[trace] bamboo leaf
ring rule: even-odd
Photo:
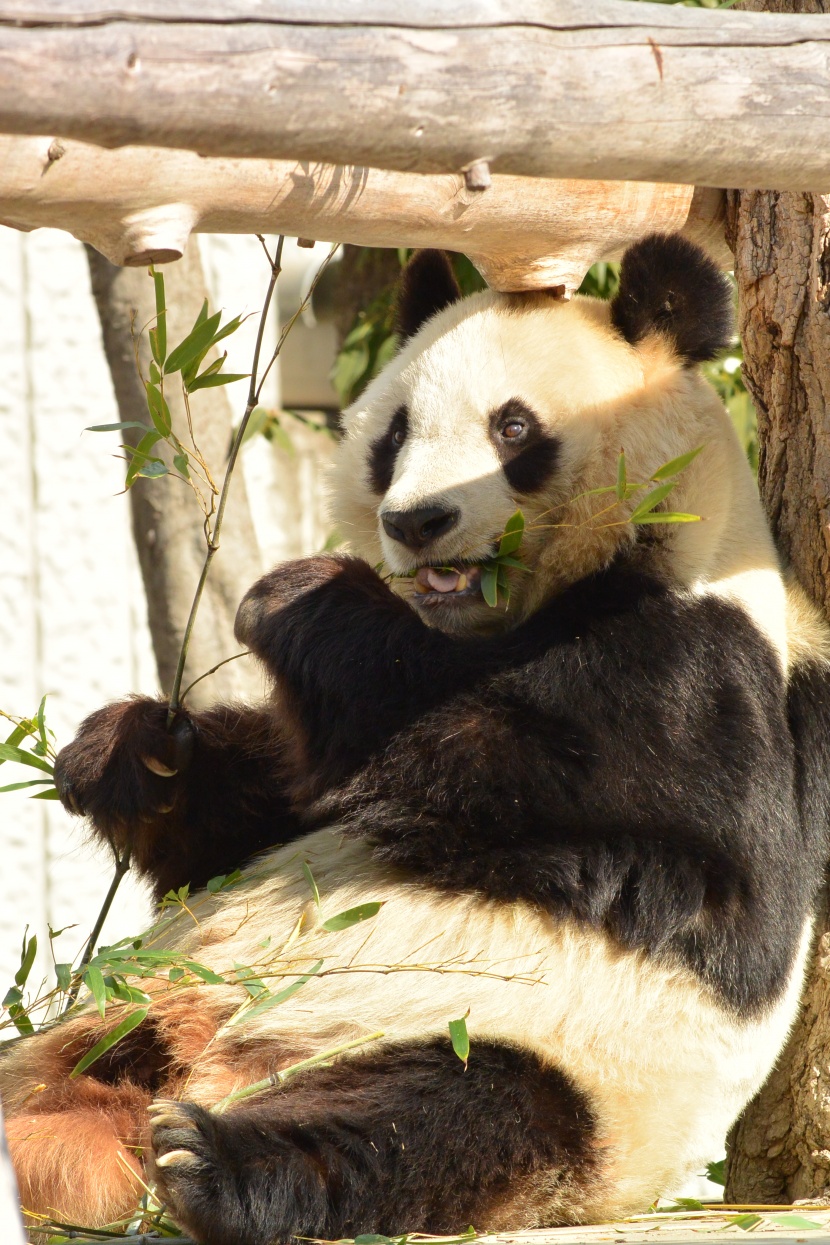
[[[149,1009],[145,1007],[133,1012],[122,1021],[84,1055],[74,1068],[70,1074],[70,1079],[76,1079],[100,1057],[141,1024],[147,1016]]]
[[[798,1230],[819,1230],[824,1229],[825,1225],[796,1214],[785,1213],[783,1214],[774,1214],[766,1216],[777,1226],[792,1228]]]
[[[233,374],[217,373],[209,374],[203,373],[186,386],[189,393],[192,393],[204,388],[215,387],[235,382],[247,378],[250,374]]]
[[[137,446],[124,446],[131,459],[125,478],[125,485],[128,489],[138,476],[140,470],[150,459],[150,451],[162,437],[155,429],[151,429],[142,437]]]
[[[269,992],[263,981],[256,976],[251,968],[238,962],[234,962],[235,974],[237,980],[253,998],[257,998],[269,993]]]
[[[158,387],[148,381],[145,385],[148,407],[152,421],[156,430],[162,438],[168,437],[172,429],[172,419],[168,405],[163,395]]]
[[[313,895],[317,908],[320,909],[320,898],[319,891],[308,862],[303,861],[302,866],[302,870],[305,878],[309,885]]]
[[[336,932],[341,931],[376,915],[382,906],[382,901],[371,901],[341,912],[322,923],[322,928],[329,932]]]
[[[624,451],[621,450],[618,458],[617,475],[615,490],[618,501],[625,500],[627,493],[626,489],[627,483],[626,461]]]
[[[59,989],[65,993],[69,990],[71,981],[72,972],[70,963],[55,963],[55,969],[57,982]]]
[[[39,737],[45,754],[48,748],[48,742],[46,734],[45,717],[45,707],[47,695],[44,695],[41,700],[36,715],[36,719]]]
[[[21,962],[14,979],[17,986],[22,988],[25,984],[31,971],[37,951],[37,936],[33,934],[29,940],[24,933],[23,945],[21,955]]]
[[[520,560],[511,556],[507,556],[499,555],[497,561],[499,567],[508,567],[522,571],[529,572],[530,568]]]
[[[630,521],[636,523],[645,515],[653,511],[674,489],[675,483],[665,483],[650,491],[638,504],[630,516]]]
[[[8,1007],[9,1015],[11,1019],[21,1036],[31,1036],[34,1032],[34,1027],[23,1006],[18,1004]]]
[[[485,601],[491,608],[495,608],[498,603],[497,572],[494,565],[486,565],[482,567],[480,581],[482,594]]]
[[[8,760],[39,769],[51,776],[53,772],[53,765],[46,760],[11,744],[3,743],[0,746],[0,761]]]
[[[106,988],[100,968],[90,963],[83,975],[83,980],[90,990],[92,994],[101,1017],[104,1018],[106,1013]]]
[[[521,510],[517,510],[508,520],[499,544],[498,557],[514,553],[519,549],[524,533],[525,523],[523,514]]]
[[[166,361],[164,374],[168,375],[184,368],[211,345],[221,317],[221,312],[217,312],[196,325],[180,344],[172,351]]]
[[[305,974],[279,992],[262,999],[249,1009],[241,1013],[232,1023],[237,1024],[241,1022],[250,1020],[291,997],[314,976],[319,972],[324,960],[320,960]]]
[[[462,1062],[466,1071],[470,1050],[470,1045],[466,1022],[470,1012],[469,1008],[466,1013],[459,1019],[450,1021],[448,1025],[452,1046],[455,1053]]]
[[[730,1222],[735,1226],[744,1231],[749,1231],[762,1222],[762,1216],[757,1214],[744,1214],[733,1217]]]
[[[50,787],[49,789],[35,794],[31,797],[32,799],[53,800],[59,800],[60,796],[56,788]]]
[[[42,779],[38,780],[32,780],[15,783],[0,787],[0,793],[5,793],[32,787],[46,785],[51,785],[52,779]]]
[[[86,427],[85,431],[120,431],[126,429],[142,429],[146,431],[150,431],[150,427],[143,423],[135,421],[125,421],[120,422]]]
[[[661,481],[677,475],[685,469],[701,452],[704,447],[700,446],[695,449],[679,456],[662,465],[650,478],[655,481]]]
[[[637,524],[684,523],[701,521],[701,516],[697,515],[678,512],[656,512],[642,515],[635,519],[632,517],[631,521]]]
[[[221,976],[208,968],[202,965],[192,961],[184,961],[186,968],[209,984],[225,984],[225,979]]]
[[[157,271],[151,266],[150,270],[154,283],[156,314],[156,327],[151,332],[151,347],[153,355],[160,369],[164,370],[165,359],[167,351],[166,312],[165,285],[163,273]],[[152,350],[153,334],[155,334],[156,347]]]

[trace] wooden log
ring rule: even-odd
[[[436,246],[468,253],[492,287],[507,290],[578,286],[588,267],[597,260],[617,258],[628,243],[652,230],[679,230],[707,247],[724,265],[732,262],[723,237],[724,196],[721,191],[644,183],[565,181],[495,176],[485,194],[468,188],[462,175],[427,176],[368,169],[249,160],[204,159],[192,153],[139,147],[108,151],[87,144],[49,139],[0,136],[0,223],[23,229],[48,226],[66,229],[120,265],[172,261],[182,254],[190,232],[285,233],[312,239],[380,246]]]
[[[404,9],[393,0],[124,0],[109,8],[99,0],[0,0],[0,133],[59,134],[111,147],[136,144],[192,149],[204,155],[290,159],[435,173],[468,171],[482,185],[490,173],[679,182],[710,185],[823,190],[830,188],[830,27],[825,17],[723,12],[605,0],[432,0]]]

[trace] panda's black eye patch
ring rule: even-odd
[[[543,488],[555,470],[560,450],[560,440],[544,430],[538,416],[525,402],[518,398],[512,398],[490,414],[490,436],[498,454],[509,485],[518,492],[533,493]]]
[[[385,432],[371,444],[369,454],[369,480],[371,489],[378,494],[385,494],[391,485],[396,458],[400,448],[404,444],[408,431],[408,414],[406,406],[402,405],[395,412]]]

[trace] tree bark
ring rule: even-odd
[[[190,487],[170,476],[155,480],[139,479],[129,491],[133,531],[147,598],[148,617],[161,687],[166,694],[171,688],[187,619],[206,550],[202,513]],[[189,648],[183,686],[241,648],[233,636],[233,621],[240,598],[262,570],[241,468],[236,468],[218,553],[212,565]],[[104,345],[122,421],[149,422],[144,388],[136,367],[130,319],[138,329],[155,321],[154,287],[145,270],[116,268],[94,250],[87,248],[93,291],[101,323]],[[190,331],[205,297],[205,283],[197,245],[193,245],[184,259],[166,268],[167,332],[170,349]],[[222,387],[200,390],[191,400],[195,439],[220,486],[232,437],[232,410]],[[195,709],[219,699],[251,699],[259,694],[262,682],[251,657],[228,664],[194,688],[187,701]],[[173,376],[165,389],[176,434],[188,445],[186,415],[180,387]],[[145,332],[138,347],[145,376],[149,367],[149,346]],[[135,445],[142,433],[131,430],[122,437]],[[161,441],[153,452],[168,456]]]
[[[729,194],[727,236],[733,246],[739,295],[739,326],[744,346],[744,376],[757,408],[759,429],[759,487],[780,548],[802,585],[830,618],[830,196],[746,191]],[[817,921],[817,939],[800,1017],[773,1074],[731,1132],[725,1193],[727,1201],[773,1203],[827,1197],[830,1186],[830,931],[827,894]],[[752,0],[745,8],[830,13],[830,0]]]
[[[827,189],[830,156],[830,28],[818,17],[708,11],[674,6],[634,5],[622,0],[548,0],[542,5],[516,0],[429,1],[402,11],[396,0],[262,0],[121,0],[115,11],[94,0],[0,0],[0,132],[58,135],[113,147],[136,144],[190,149],[203,155],[303,160],[431,173],[457,173],[486,161],[494,172],[548,177],[680,182],[700,185]],[[478,185],[487,185],[487,169],[479,169]]]

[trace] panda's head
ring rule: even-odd
[[[449,632],[480,632],[512,625],[571,582],[607,564],[622,547],[642,544],[656,559],[667,545],[691,549],[695,539],[678,528],[648,526],[646,541],[627,519],[635,503],[618,504],[614,495],[593,492],[615,484],[620,450],[625,452],[629,480],[647,480],[665,461],[728,435],[720,402],[692,364],[712,357],[729,341],[732,302],[727,281],[702,250],[678,236],[654,235],[631,247],[623,259],[618,295],[609,303],[584,296],[567,301],[545,293],[505,295],[487,291],[462,300],[446,256],[433,250],[416,253],[404,274],[398,312],[400,351],[343,417],[345,434],[333,478],[334,511],[340,531],[355,552],[385,567],[427,622]],[[491,608],[481,595],[481,564],[494,554],[505,525],[519,508],[526,524],[520,556],[528,570],[509,569],[510,601]],[[702,498],[694,483],[711,478],[717,458],[703,453],[678,481],[671,509],[689,511]]]

